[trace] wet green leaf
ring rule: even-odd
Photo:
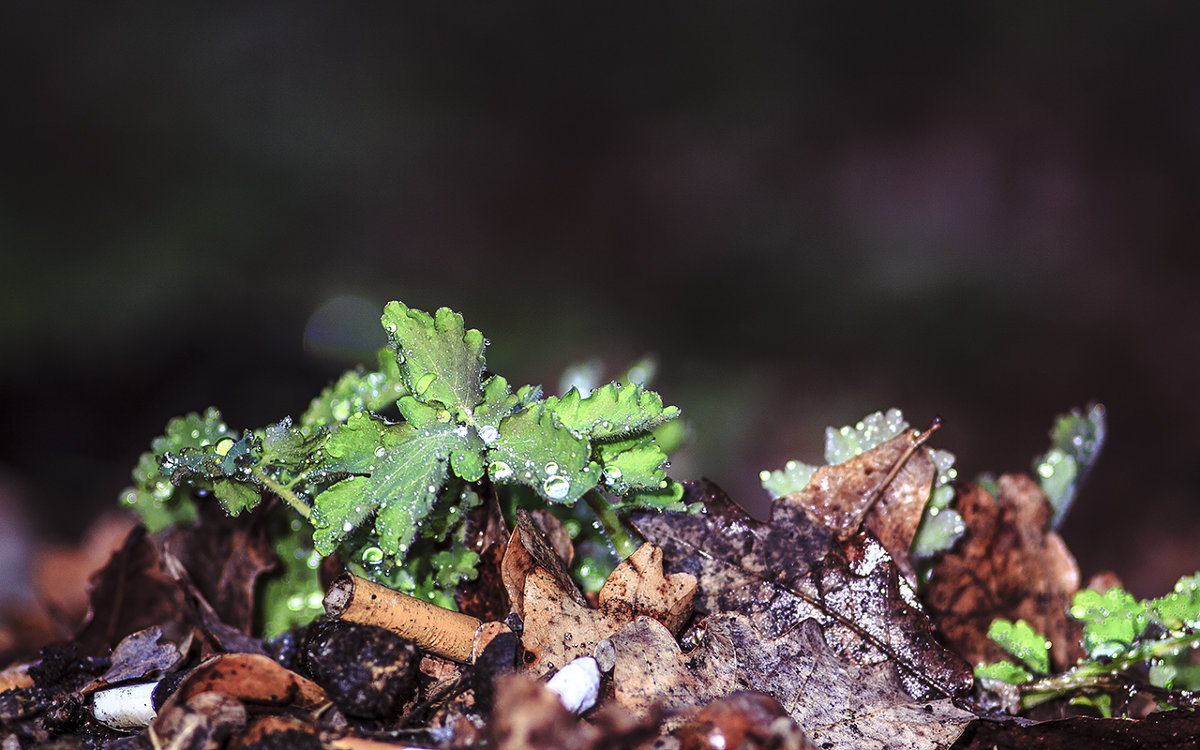
[[[1038,633],[1023,619],[1014,623],[998,617],[989,627],[988,636],[1004,649],[1017,658],[1025,665],[1039,674],[1046,674],[1050,671],[1049,652],[1051,644],[1044,635]]]
[[[485,363],[484,352],[486,341],[477,329],[466,329],[461,315],[446,308],[440,308],[433,316],[395,301],[386,306],[382,320],[392,346],[404,384],[414,397],[426,404],[436,403],[448,409],[462,413],[475,407],[483,400],[481,378]]]

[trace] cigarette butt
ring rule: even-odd
[[[476,632],[482,623],[477,619],[462,613],[449,610],[345,572],[334,581],[325,595],[324,605],[327,615],[352,622],[385,628],[431,652],[459,662],[469,663]]]

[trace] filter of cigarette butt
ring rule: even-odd
[[[600,671],[595,658],[590,655],[574,659],[557,672],[547,683],[547,687],[558,695],[561,702],[572,713],[581,714],[595,705],[598,697],[600,678]]]
[[[385,628],[429,651],[460,662],[469,662],[476,632],[482,623],[477,619],[462,613],[449,610],[347,573],[334,580],[323,601],[327,615],[352,622]]]
[[[124,730],[139,729],[150,725],[156,717],[156,709],[153,704],[153,693],[159,683],[156,681],[119,686],[97,691],[93,695],[93,714],[96,719],[113,729]]]

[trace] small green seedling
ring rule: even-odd
[[[474,577],[477,555],[464,540],[464,520],[494,490],[505,508],[520,503],[556,508],[584,538],[598,526],[621,557],[633,552],[636,544],[615,513],[624,508],[681,508],[682,487],[666,476],[667,454],[657,435],[680,411],[636,382],[612,382],[585,393],[573,388],[560,397],[543,397],[539,386],[510,387],[505,378],[487,371],[484,353],[489,342],[447,307],[429,314],[392,301],[381,316],[389,345],[379,353],[377,369],[349,371],[319,395],[296,422],[289,418],[256,430],[231,430],[217,409],[173,419],[133,470],[134,485],[122,497],[152,531],[196,520],[199,503],[216,502],[231,516],[258,507],[267,496],[283,501],[271,512],[271,535],[285,573],[268,583],[263,601],[265,634],[274,635],[319,615],[322,593],[316,573],[322,558],[336,553],[357,573],[399,590],[452,607],[451,592],[459,582]],[[593,587],[604,576],[586,556],[578,573]]]
[[[1014,624],[998,618],[989,629],[989,637],[1022,662],[1020,666],[1006,661],[978,665],[974,671],[983,689],[998,696],[1009,710],[1027,709],[1054,698],[1070,698],[1074,702],[1095,705],[1107,716],[1114,696],[1125,694],[1129,685],[1142,681],[1129,676],[1145,674],[1154,697],[1165,705],[1196,708],[1198,704],[1194,691],[1200,688],[1200,669],[1194,662],[1194,653],[1200,644],[1200,574],[1180,578],[1172,592],[1160,598],[1140,601],[1118,586],[1101,593],[1087,589],[1076,593],[1068,612],[1083,625],[1081,643],[1087,656],[1067,671],[1050,675],[1047,639],[1021,620]]]

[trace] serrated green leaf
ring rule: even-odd
[[[485,443],[493,443],[498,436],[498,427],[502,420],[526,407],[528,403],[523,403],[518,395],[512,393],[507,381],[502,376],[492,375],[483,384],[483,402],[473,410],[470,421],[475,427]]]
[[[698,512],[702,509],[701,504],[697,503],[690,506],[682,502],[684,488],[682,484],[668,478],[666,487],[650,488],[632,488],[616,499],[616,507],[623,509],[638,508],[679,511]]]
[[[317,495],[311,517],[317,549],[326,556],[373,512],[379,546],[389,556],[405,557],[421,522],[432,510],[447,479],[448,465],[455,455],[463,465],[471,461],[463,456],[483,447],[476,437],[474,444],[468,432],[444,423],[418,428],[408,424],[390,424],[361,412],[352,416],[327,442],[326,451],[330,457],[329,470],[354,474]]]
[[[499,425],[497,439],[487,448],[488,475],[495,483],[519,483],[532,487],[542,498],[558,503],[573,503],[599,482],[599,467],[589,459],[590,447],[587,440],[577,436],[560,424],[554,412],[536,405],[505,418]]]
[[[911,554],[916,557],[928,557],[952,547],[956,540],[966,531],[966,523],[958,512],[949,508],[933,506],[932,501],[923,517],[911,549]],[[934,490],[935,497],[943,489],[947,495],[953,496],[953,489],[948,486]]]
[[[218,479],[213,482],[214,494],[228,515],[233,516],[239,515],[242,510],[251,510],[259,504],[261,497],[256,487],[245,483],[227,479]]]
[[[769,494],[773,500],[778,499],[792,493],[801,491],[805,488],[818,467],[794,460],[788,460],[782,470],[769,471],[764,469],[760,473],[760,480],[763,487]]]
[[[830,427],[826,429],[825,446],[825,459],[827,464],[832,465],[843,463],[897,436],[909,426],[899,409],[892,408],[885,413],[876,412],[864,418],[853,426],[847,426],[837,429]]]
[[[625,438],[614,442],[601,443],[595,446],[594,454],[601,466],[601,479],[607,492],[622,495],[635,488],[656,490],[665,488],[667,481],[664,469],[668,458],[659,448],[653,435],[647,433],[638,436]]]
[[[400,373],[407,388],[417,399],[427,404],[436,403],[447,409],[460,413],[474,409],[483,399],[481,379],[485,363],[484,352],[486,341],[477,329],[465,329],[462,316],[446,308],[439,308],[433,316],[422,311],[409,308],[402,303],[394,301],[386,306],[382,321],[396,355]]]
[[[987,636],[1038,674],[1049,674],[1049,657],[1050,643],[1045,636],[1038,633],[1024,620],[1019,620],[1015,623],[999,618],[992,622]]]
[[[195,501],[189,488],[176,487],[161,471],[157,457],[187,448],[198,449],[209,446],[234,435],[228,428],[218,410],[210,407],[202,415],[194,412],[168,421],[164,434],[151,440],[151,450],[141,455],[132,473],[134,486],[125,490],[120,498],[123,505],[135,511],[147,529],[154,533],[178,523],[194,523],[196,519]]]
[[[1074,499],[1079,487],[1097,458],[1104,442],[1106,431],[1104,406],[1098,404],[1092,404],[1085,415],[1078,408],[1058,417],[1050,431],[1051,445],[1049,451],[1035,459],[1033,469],[1053,509],[1052,528],[1060,526]]]
[[[282,465],[292,469],[299,469],[319,460],[319,453],[325,437],[325,428],[316,428],[307,434],[294,426],[289,416],[278,422],[265,428],[262,435],[262,462],[267,464]]]
[[[302,427],[328,427],[348,419],[350,415],[360,411],[380,411],[408,392],[401,377],[398,365],[392,352],[385,348],[378,353],[378,370],[370,372],[361,367],[344,373],[333,385],[326,388],[313,400],[299,420]]]
[[[1071,616],[1083,624],[1082,645],[1092,658],[1113,658],[1131,649],[1135,640],[1145,629],[1148,623],[1144,605],[1127,592],[1117,586],[1101,594],[1091,590],[1080,590],[1074,597],[1069,611]]]
[[[1170,631],[1179,631],[1185,629],[1195,630],[1200,628],[1200,574],[1183,577],[1176,582],[1172,592],[1162,597],[1145,602],[1146,611],[1152,614],[1158,622]]]
[[[574,387],[563,396],[546,398],[546,407],[554,410],[565,427],[594,441],[614,439],[631,433],[649,430],[678,416],[678,407],[664,405],[659,395],[636,384],[625,385],[611,383],[593,390],[585,397]]]
[[[981,680],[995,680],[1014,685],[1019,685],[1029,682],[1032,678],[1032,674],[1023,668],[1006,660],[997,662],[977,665],[974,670],[974,676]]]

